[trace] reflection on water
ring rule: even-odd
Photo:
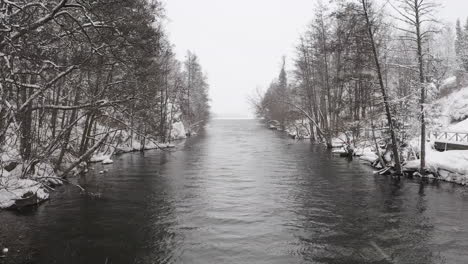
[[[417,181],[392,182],[388,177],[374,176],[371,169],[361,164],[334,157],[322,147],[291,140],[279,133],[265,129],[255,120],[215,120],[210,123],[205,132],[181,145],[176,151],[136,153],[120,156],[105,175],[91,173],[79,181],[94,195],[83,196],[75,189],[67,187],[58,189],[52,200],[35,209],[19,212],[0,212],[0,242],[11,249],[8,258],[0,259],[1,263],[259,263],[468,263],[468,193],[466,188],[444,183],[421,183]],[[101,170],[101,165],[96,165],[96,171]]]

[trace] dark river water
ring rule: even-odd
[[[6,211],[0,212],[0,245],[10,248],[8,256],[0,259],[0,263],[201,263],[468,263],[468,189],[447,183],[422,183],[417,180],[403,180],[398,184],[386,176],[374,175],[371,168],[358,162],[332,156],[324,147],[290,139],[278,132],[268,130],[256,120],[213,120],[200,135],[180,144],[177,149],[169,152],[152,151],[118,156],[113,165],[108,165],[109,173],[97,174],[103,165],[99,165],[79,182],[93,195],[82,195],[76,188],[69,186],[59,188],[52,195],[52,199],[38,207],[19,212]]]

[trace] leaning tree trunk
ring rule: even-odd
[[[402,175],[402,170],[400,160],[398,148],[392,117],[388,100],[388,98],[384,84],[380,63],[377,50],[376,44],[374,38],[372,25],[370,21],[368,10],[368,5],[365,0],[361,0],[362,4],[367,27],[370,40],[376,68],[379,84],[384,102],[384,103],[389,130],[392,142],[392,149],[395,161],[395,168],[398,175]]]

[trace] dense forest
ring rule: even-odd
[[[0,177],[14,170],[21,174],[21,178],[62,177],[76,172],[97,153],[111,154],[121,151],[143,150],[149,146],[155,147],[192,133],[209,118],[208,81],[196,54],[188,52],[184,61],[178,61],[165,30],[165,13],[161,1],[131,0],[44,0],[0,0]]]
[[[312,141],[323,142],[332,148],[334,139],[341,136],[346,143],[357,146],[360,142],[375,146],[374,151],[379,152],[381,140],[391,152],[392,159],[386,162],[392,165],[397,173],[401,173],[401,163],[409,159],[420,159],[420,169],[425,169],[425,155],[428,129],[435,131],[447,124],[437,123],[440,113],[431,103],[466,84],[468,22],[463,27],[459,20],[455,28],[437,19],[437,13],[441,6],[434,0],[405,0],[389,1],[384,4],[370,0],[355,1],[336,1],[326,4],[318,4],[311,23],[300,37],[293,58],[293,69],[286,71],[284,57],[280,72],[264,94],[260,94],[254,101],[257,115],[266,119],[282,130],[303,130],[302,136],[309,137]],[[455,86],[445,85],[448,77],[453,77],[457,82]],[[410,144],[412,157],[403,151]]]

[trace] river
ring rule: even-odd
[[[371,168],[357,161],[351,161],[333,156],[324,147],[290,139],[280,132],[268,130],[260,122],[253,120],[212,120],[203,132],[179,145],[176,149],[168,152],[152,151],[122,155],[116,158],[114,165],[107,165],[108,173],[98,174],[104,166],[98,165],[78,181],[92,194],[84,196],[73,186],[60,187],[52,195],[52,199],[39,206],[18,212],[0,211],[0,246],[7,246],[10,251],[6,258],[0,258],[0,263],[201,263],[468,263],[468,188],[446,183],[422,183],[417,180],[403,180],[398,183],[385,176],[374,175]]]

